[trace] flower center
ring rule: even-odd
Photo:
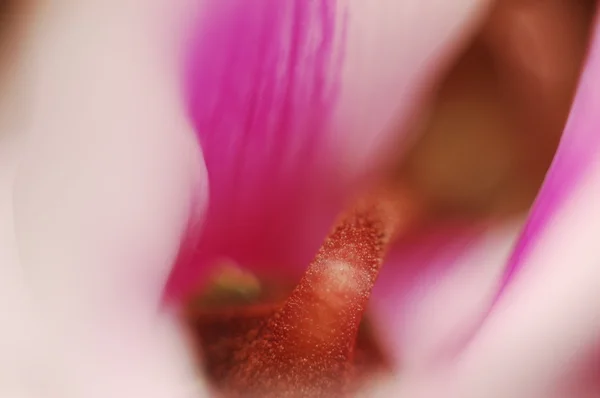
[[[234,290],[238,299],[246,297],[250,303],[219,305],[192,310],[192,327],[199,341],[207,372],[217,387],[231,397],[333,397],[344,396],[355,390],[368,375],[389,369],[389,364],[376,342],[364,317],[371,292],[388,247],[395,236],[407,228],[406,209],[388,193],[361,200],[349,211],[342,216],[327,238],[302,278],[286,299],[280,300],[283,292],[274,290],[261,295],[259,282],[248,275],[237,274],[238,285],[246,288]]]

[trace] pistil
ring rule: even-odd
[[[346,395],[353,375],[353,363],[358,331],[374,284],[391,240],[408,225],[406,208],[392,195],[383,193],[361,200],[348,213],[344,214],[325,241],[299,283],[282,306],[266,317],[266,321],[259,327],[251,330],[233,355],[232,366],[225,370],[222,384],[230,395],[236,396],[268,398],[335,397]]]

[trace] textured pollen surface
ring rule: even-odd
[[[370,294],[390,241],[404,224],[398,203],[378,196],[375,200],[365,199],[343,216],[327,238],[299,283],[284,302],[278,305],[255,305],[242,312],[234,308],[201,317],[195,327],[200,331],[205,359],[209,360],[208,373],[228,397],[270,398],[339,397],[347,396],[366,373],[378,367],[384,367],[385,360],[364,330],[359,332]]]

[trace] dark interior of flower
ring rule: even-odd
[[[458,218],[504,217],[527,211],[538,191],[554,155],[568,116],[588,45],[596,2],[589,0],[570,1],[551,0],[547,1],[496,1],[477,33],[464,47],[452,66],[433,86],[428,101],[416,112],[419,116],[412,129],[416,138],[410,150],[400,157],[397,171],[400,179],[419,193],[421,197],[438,216]]]
[[[190,307],[188,317],[207,374],[217,388],[227,397],[335,397],[346,396],[358,388],[368,378],[390,369],[390,365],[379,345],[365,315],[370,294],[390,242],[407,224],[406,213],[393,197],[379,195],[361,201],[341,217],[327,238],[298,284],[291,291],[283,288],[281,283],[270,285],[240,271],[228,270]]]

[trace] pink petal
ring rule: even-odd
[[[600,390],[597,381],[597,350],[600,343],[600,275],[597,238],[600,231],[600,213],[596,201],[600,194],[600,170],[598,161],[599,139],[600,80],[598,74],[600,66],[600,31],[596,25],[593,42],[568,124],[557,156],[540,195],[529,226],[521,238],[525,242],[518,245],[511,265],[520,272],[512,274],[501,295],[472,342],[459,359],[454,379],[459,387],[461,397],[499,397],[532,398],[554,396],[581,396],[596,394]]]
[[[486,1],[462,0],[451,4],[440,0],[428,0],[426,4],[388,0],[379,2],[322,0],[315,1],[227,0],[206,2],[193,50],[188,85],[191,115],[198,131],[209,173],[210,191],[209,211],[194,257],[177,268],[172,281],[173,290],[187,290],[217,258],[228,257],[245,266],[288,273],[304,268],[352,191],[392,154],[398,155],[396,124],[403,126],[420,93],[443,68],[447,59],[455,52],[476,21]]]
[[[507,285],[526,261],[526,257],[539,236],[562,204],[568,197],[585,174],[597,153],[600,142],[600,137],[595,131],[588,115],[594,111],[590,108],[594,106],[593,101],[586,99],[593,96],[595,88],[589,81],[594,79],[593,75],[594,55],[593,52],[584,72],[578,92],[576,103],[572,110],[559,147],[541,190],[534,204],[520,238],[508,264],[504,278],[503,287]],[[567,43],[563,43],[562,47],[566,47]],[[592,51],[598,51],[593,46]]]
[[[441,359],[447,360],[463,348],[481,324],[505,282],[506,261],[517,235],[520,223],[500,229],[488,231],[478,236],[476,231],[450,231],[438,241],[424,242],[422,247],[411,247],[392,257],[384,270],[374,303],[375,312],[381,313],[382,332],[386,334],[403,371],[414,368],[425,369],[433,363],[439,364]],[[550,74],[547,65],[536,65],[537,59],[529,59],[524,50],[543,55],[542,59],[559,60],[571,51],[574,38],[571,30],[574,18],[558,19],[560,26],[556,26],[557,17],[564,8],[564,2],[528,4],[513,11],[530,23],[526,32],[521,31],[520,55],[519,62],[531,62],[531,68],[541,68],[540,79],[533,79],[528,68],[530,83],[539,84],[545,78],[557,81],[562,79],[558,65]],[[550,47],[548,41],[560,34],[561,38],[556,44],[553,40]],[[529,41],[521,36],[528,32],[532,35]]]
[[[162,44],[176,42],[178,38],[162,36],[171,29],[173,1],[150,1],[126,0],[118,3],[101,1],[35,3],[26,18],[30,24],[3,87],[1,149],[10,137],[14,142],[10,175],[1,177],[0,214],[14,217],[2,218],[0,276],[2,296],[0,339],[0,397],[185,397],[201,395],[189,354],[173,316],[160,310],[161,293],[171,267],[205,172],[194,136],[181,104],[177,83],[178,71],[172,46]]]
[[[403,243],[389,258],[382,271],[371,302],[376,324],[401,373],[430,369],[460,345],[488,308],[498,287],[504,264],[516,239],[521,222],[512,222],[505,225],[453,225],[437,227],[433,232]]]

